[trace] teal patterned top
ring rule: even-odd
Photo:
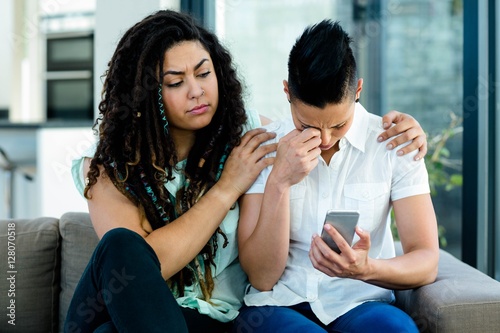
[[[222,322],[228,322],[236,318],[238,314],[238,310],[242,305],[245,287],[248,283],[247,278],[241,267],[238,259],[237,230],[237,226],[239,218],[239,207],[236,203],[234,209],[230,210],[222,222],[220,227],[227,238],[229,244],[225,247],[219,246],[214,261],[216,265],[212,272],[215,287],[209,304],[204,299],[198,282],[184,288],[184,296],[176,298],[179,305],[188,308],[197,309],[200,313]],[[95,150],[94,146],[77,159],[73,160],[71,171],[75,185],[82,196],[85,187],[85,183],[83,175],[83,162],[85,157],[93,157]],[[165,184],[168,191],[173,195],[184,185],[184,178],[183,173],[175,170],[184,170],[186,163],[186,159],[178,163],[177,168],[174,169],[174,179]],[[244,130],[252,129],[260,126],[260,120],[257,112],[247,112],[248,120]],[[223,235],[217,234],[217,238],[218,244],[224,244]],[[200,257],[199,261],[203,272],[203,261]]]

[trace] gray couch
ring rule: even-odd
[[[0,308],[2,312],[0,323],[0,333],[19,332],[25,333],[56,332],[60,331],[72,295],[78,281],[97,242],[97,238],[90,222],[89,215],[85,213],[67,213],[60,218],[39,218],[31,220],[0,220]],[[441,250],[438,279],[434,284],[415,289],[397,292],[397,304],[413,317],[422,332],[500,332],[500,282],[492,279]]]

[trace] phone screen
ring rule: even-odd
[[[327,212],[324,223],[328,223],[332,225],[342,236],[351,247],[355,232],[355,228],[358,222],[359,218],[359,211],[349,211],[331,210]],[[338,253],[341,252],[336,243],[327,232],[323,229],[321,237],[327,244],[331,249]]]

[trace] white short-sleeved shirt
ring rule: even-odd
[[[244,301],[248,305],[267,305],[288,306],[308,301],[313,312],[324,324],[328,324],[344,313],[364,302],[376,300],[390,302],[394,300],[393,292],[358,280],[343,278],[332,278],[314,268],[308,256],[311,243],[311,238],[314,233],[321,234],[326,212],[330,209],[356,210],[360,212],[359,226],[371,234],[371,248],[368,256],[374,258],[390,258],[396,256],[390,226],[391,201],[420,194],[429,193],[428,176],[423,160],[413,161],[416,152],[400,157],[396,155],[396,150],[390,151],[386,149],[386,143],[379,143],[376,138],[383,131],[381,117],[369,113],[357,102],[352,126],[340,141],[340,149],[332,158],[328,166],[320,156],[318,166],[304,179],[290,188],[290,209],[291,227],[289,255],[284,273],[271,291],[260,292],[249,285]],[[295,128],[291,119],[268,124],[268,130],[278,133],[275,142]],[[247,193],[263,193],[272,165],[263,171],[257,180]],[[360,238],[356,234],[354,243]]]
[[[248,282],[247,278],[241,267],[238,259],[237,226],[239,219],[239,207],[236,202],[234,209],[230,210],[220,225],[221,229],[227,237],[228,243],[226,247],[219,246],[214,259],[216,266],[212,271],[214,282],[214,288],[210,302],[205,301],[198,284],[186,287],[184,291],[184,296],[176,299],[179,305],[188,308],[196,309],[201,313],[222,322],[227,322],[235,319],[241,306],[245,287]],[[74,182],[79,192],[83,195],[83,191],[85,186],[83,174],[83,163],[85,157],[93,157],[96,146],[94,146],[73,162],[72,171]],[[184,176],[182,172],[186,164],[186,160],[180,162],[173,171],[174,180],[167,182],[165,185],[168,191],[175,196],[176,192],[184,185]],[[244,132],[260,126],[260,120],[257,112],[247,111],[248,121],[244,128]],[[217,233],[218,240],[218,244],[224,244],[224,237]],[[200,264],[204,261],[200,259]]]

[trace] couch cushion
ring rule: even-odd
[[[54,218],[39,218],[31,220],[4,220],[0,221],[0,280],[0,307],[2,311],[2,319],[0,323],[0,332],[21,332],[25,333],[36,332],[56,332],[58,320],[59,270],[59,241],[58,220]],[[10,319],[15,319],[15,326],[8,323]],[[15,254],[15,263],[11,259]],[[13,314],[6,318],[6,314]]]
[[[445,251],[440,249],[438,277],[434,283],[415,289],[396,292],[397,304],[404,310],[413,317],[421,332],[499,332],[500,324],[500,283],[470,266],[462,262]]]
[[[62,240],[61,251],[61,290],[60,297],[59,326],[62,331],[62,329],[68,308],[75,289],[86,266],[98,242],[97,236],[92,226],[88,213],[66,213],[60,219],[60,232]]]

